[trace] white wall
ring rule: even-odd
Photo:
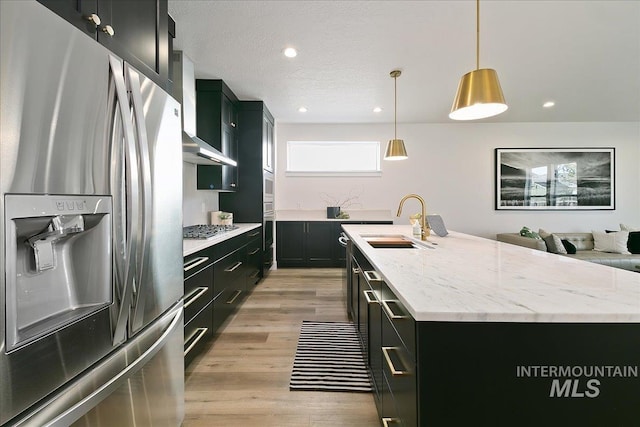
[[[294,140],[381,140],[382,151],[393,134],[392,124],[277,124],[276,209],[325,209],[322,192],[342,199],[350,193],[358,194],[359,205],[352,207],[360,209],[388,209],[395,213],[400,199],[407,193],[418,193],[426,200],[428,213],[440,213],[450,229],[480,236],[495,238],[495,234],[501,232],[518,232],[523,225],[535,229],[542,228],[558,232],[587,231],[594,229],[617,229],[620,222],[640,226],[640,122],[627,123],[510,123],[506,124],[486,123],[406,124],[398,125],[398,138],[404,139],[409,156],[408,160],[396,162],[382,161],[383,173],[381,177],[285,177],[286,157],[286,141]],[[616,209],[607,211],[495,211],[494,206],[494,149],[514,147],[544,148],[549,147],[616,147]],[[409,200],[405,205],[403,216],[397,223],[405,222],[409,214],[419,212],[419,203]]]
[[[196,165],[191,163],[183,162],[183,226],[202,224],[209,224],[208,211],[219,211],[219,200],[217,191],[205,190],[196,190]]]

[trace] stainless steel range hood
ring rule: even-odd
[[[221,164],[233,166],[237,166],[237,162],[232,159],[225,156],[219,151],[212,147],[203,140],[195,136],[191,136],[184,131],[182,133],[183,161],[190,163],[211,165],[212,164]]]
[[[182,134],[183,156],[183,161],[191,163],[209,165],[224,165],[237,166],[237,162],[222,153],[200,138],[196,137],[196,119],[195,102],[196,98],[195,89],[195,74],[193,62],[180,51],[174,51],[173,55],[174,77],[174,84],[173,95],[182,104],[182,110],[183,130]]]

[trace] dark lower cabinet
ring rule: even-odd
[[[185,366],[189,364],[237,308],[260,280],[261,254],[261,240],[262,228],[259,227],[188,256],[184,260],[184,296],[185,318],[185,342],[184,346]]]
[[[359,305],[358,326],[366,362],[368,366],[374,393],[374,399],[380,412],[382,408],[383,370],[383,358],[382,345],[383,337],[382,326],[383,318],[381,300],[383,281],[365,257],[358,252],[352,261],[358,266]]]
[[[300,267],[307,266],[308,262],[304,254],[306,242],[306,222],[298,221],[276,221],[276,259],[279,267]]]
[[[185,325],[184,336],[185,341],[184,348],[184,357],[186,367],[200,351],[204,345],[213,335],[212,299],[213,291],[213,258],[210,250],[204,250],[184,258],[184,321]]]
[[[278,267],[320,267],[337,268],[345,266],[346,258],[346,249],[339,244],[338,239],[342,231],[341,225],[345,223],[352,224],[392,224],[393,221],[276,221],[276,256]]]
[[[410,353],[393,324],[394,320],[389,317],[389,312],[385,310],[382,316],[381,347],[382,360],[381,367],[384,380],[379,380],[380,386],[390,388],[387,393],[392,402],[387,402],[386,408],[393,407],[393,411],[388,414],[384,412],[385,404],[382,405],[382,418],[392,418],[397,425],[408,426],[417,426],[417,383],[415,354]]]
[[[170,53],[168,4],[167,0],[138,0],[134,1],[112,0],[37,0],[42,4],[129,63],[164,89],[168,90]]]
[[[401,426],[414,427],[418,425],[416,360],[415,355],[415,323],[378,273],[360,251],[354,245],[349,245],[351,270],[347,290],[347,307],[351,307],[351,317],[356,325],[360,337],[374,392],[374,398],[382,424],[386,426]]]
[[[347,275],[346,291],[348,316],[354,323],[358,328],[359,293],[359,277],[360,269],[359,265],[353,256],[350,255],[346,273]]]
[[[243,264],[246,262],[246,246],[244,245],[220,259],[216,260],[214,267],[214,287],[216,295],[213,302],[214,322],[213,328],[215,333],[222,326],[230,314],[233,313],[238,306],[246,296],[246,278],[243,273],[245,272]]]
[[[247,237],[248,241],[246,249],[246,255],[247,259],[246,266],[246,281],[247,291],[250,292],[253,286],[255,286],[260,280],[263,275],[262,273],[263,265],[263,257],[262,248],[263,244],[262,231],[259,230],[248,233]]]
[[[184,362],[186,368],[203,349],[212,336],[213,313],[212,306],[213,302],[209,302],[205,307],[198,312],[196,316],[191,319],[188,323],[185,323],[184,332]]]

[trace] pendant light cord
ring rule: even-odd
[[[394,76],[394,139],[397,139],[397,76]]]
[[[480,39],[480,23],[479,12],[480,10],[479,5],[479,1],[481,0],[477,0],[476,3],[477,3],[476,18],[476,41],[477,39],[476,48],[476,69],[479,69],[479,61]]]

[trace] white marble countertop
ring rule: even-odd
[[[223,234],[206,239],[183,239],[183,256],[187,256],[203,249],[205,249],[216,244],[242,234],[253,229],[260,227],[263,224],[257,223],[236,223],[237,229],[226,232]]]
[[[435,249],[375,249],[360,236],[370,234],[399,234],[411,237],[411,227],[404,225],[342,225],[346,232],[417,321],[552,322],[599,322],[640,322],[640,273],[606,266],[451,231],[446,237],[430,236],[429,241],[433,242]]]
[[[394,218],[389,210],[357,210],[345,209],[345,212],[351,216],[347,219],[341,219],[327,218],[327,211],[319,209],[321,210],[276,210],[276,221],[362,221],[393,221]]]

